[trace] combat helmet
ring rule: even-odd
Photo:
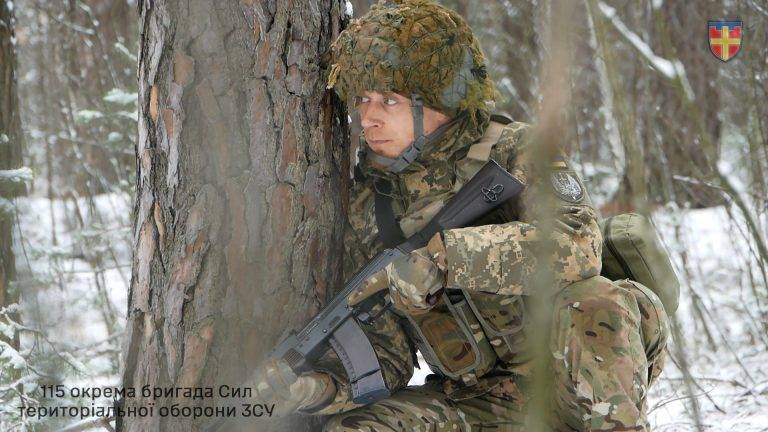
[[[398,158],[387,158],[369,151],[367,155],[391,172],[398,172],[413,162],[419,154],[441,131],[436,131],[426,137],[423,132],[423,105],[437,110],[454,119],[465,118],[469,121],[476,121],[480,113],[488,113],[492,108],[496,93],[492,80],[488,77],[484,57],[478,41],[463,18],[455,12],[429,0],[381,0],[359,19],[352,20],[348,28],[343,31],[331,47],[332,60],[327,87],[334,90],[345,101],[365,91],[396,92],[410,97],[414,122],[414,142]]]

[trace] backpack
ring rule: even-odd
[[[671,315],[677,310],[678,303],[680,283],[673,269],[668,255],[661,243],[655,229],[648,218],[636,213],[626,213],[607,218],[601,222],[601,229],[603,236],[602,269],[602,275],[612,280],[629,279],[640,283],[651,289],[661,300],[667,313]]]

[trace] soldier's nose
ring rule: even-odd
[[[381,122],[377,121],[372,118],[367,116],[363,117],[361,115],[361,125],[363,129],[368,129],[372,127],[379,127],[381,124]]]
[[[361,122],[361,126],[365,129],[372,127],[381,127],[383,123],[381,108],[375,103],[371,102],[371,103],[366,104],[366,106],[359,111]]]

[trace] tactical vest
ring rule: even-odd
[[[503,316],[482,312],[495,309],[483,307],[486,301],[499,302],[498,295],[457,289],[444,291],[437,303],[428,313],[416,316],[398,313],[409,336],[415,343],[432,370],[444,376],[469,386],[476,384],[478,379],[495,367],[497,360],[511,361],[520,345],[523,305],[522,296],[509,297],[508,310],[513,313]],[[452,192],[457,191],[489,160],[492,148],[500,140],[504,127],[512,121],[506,117],[493,115],[484,136],[470,147],[465,158],[457,162],[457,180]],[[390,200],[383,194],[377,193],[375,200],[376,221],[381,238],[386,247],[392,247],[414,232],[409,228],[407,220],[396,222]],[[477,221],[476,225],[507,223],[512,220],[503,210],[497,210]],[[428,216],[421,212],[419,218],[429,218],[439,211],[441,202],[425,210]]]
[[[500,361],[507,363],[520,361],[527,344],[524,329],[525,296],[507,296],[500,298],[497,294],[457,289],[446,289],[436,305],[427,313],[416,316],[398,313],[406,331],[434,372],[471,387]],[[666,254],[649,222],[635,213],[615,216],[603,222],[603,274],[613,280],[632,279],[646,285],[663,301],[665,308],[671,313],[676,309],[679,284]],[[469,148],[466,157],[456,162],[457,180],[452,192],[458,191],[490,158],[491,152],[501,137],[505,127],[511,120],[494,114],[484,136]],[[376,220],[380,237],[386,247],[393,247],[416,231],[419,225],[409,226],[407,219],[395,221],[391,203],[378,193],[375,200]],[[514,205],[510,203],[484,216],[472,225],[501,224],[517,220]],[[428,220],[441,209],[443,203],[435,202],[418,215],[419,220]],[[592,205],[585,190],[583,204]],[[499,310],[498,304],[505,306],[502,314]]]

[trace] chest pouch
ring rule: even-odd
[[[525,307],[524,296],[516,295],[505,296],[489,293],[472,291],[470,292],[464,291],[465,298],[479,322],[491,345],[500,359],[507,363],[520,359],[519,354],[525,350],[524,313]]]
[[[460,290],[445,290],[435,306],[427,313],[413,316],[406,315],[408,333],[415,342],[426,361],[434,371],[454,380],[460,381],[465,385],[470,386],[477,383],[477,379],[493,368],[497,359],[496,355],[466,299]]]

